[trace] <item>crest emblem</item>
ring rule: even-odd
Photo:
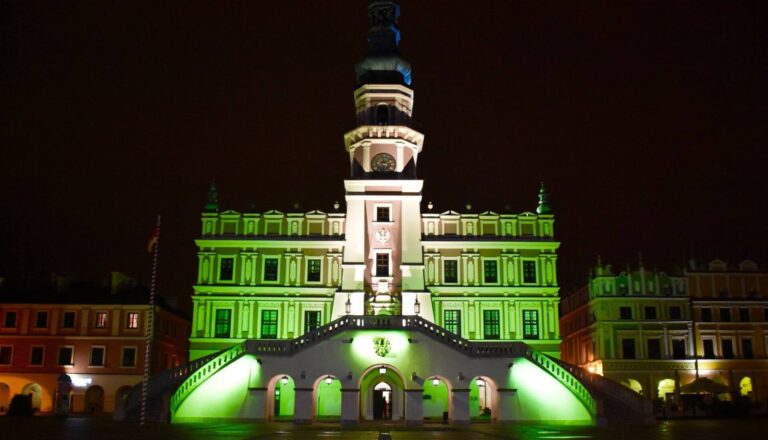
[[[388,242],[390,238],[390,231],[383,227],[376,231],[376,238],[379,242],[383,244]]]
[[[391,349],[391,345],[389,340],[385,337],[375,337],[373,341],[374,343],[374,350],[377,355],[381,357],[386,357],[388,353],[389,353]]]

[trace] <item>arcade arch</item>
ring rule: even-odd
[[[21,394],[26,395],[32,395],[32,406],[35,411],[39,411],[41,407],[42,399],[42,389],[40,385],[36,383],[30,383],[23,387]]]
[[[450,401],[450,388],[446,379],[438,376],[433,376],[425,380],[423,386],[423,416],[425,420],[443,420],[443,414],[448,413],[449,420],[452,415]]]
[[[90,414],[101,414],[104,409],[104,390],[101,386],[95,385],[86,389],[85,396],[85,411]]]
[[[341,415],[341,383],[339,379],[331,375],[325,375],[316,380],[314,386],[315,417],[319,419],[332,420],[338,419]]]
[[[637,393],[641,395],[643,394],[643,388],[639,381],[635,380],[637,379],[628,378],[628,379],[621,381],[621,384]],[[674,387],[673,390],[674,392]]]
[[[0,383],[0,413],[6,413],[9,407],[11,395],[10,394],[10,387],[4,383]]]
[[[740,384],[740,395],[747,397],[752,397],[753,387],[751,377],[746,376],[741,379]]]
[[[497,391],[497,386],[493,380],[485,376],[479,376],[472,379],[469,387],[470,391],[469,395],[470,405],[470,417],[482,420],[498,419]]]
[[[673,394],[675,390],[675,381],[672,379],[664,379],[659,382],[658,387],[658,396],[661,400],[666,401],[668,394]]]
[[[368,369],[362,374],[359,386],[360,392],[360,414],[364,420],[404,420],[404,382],[402,374],[391,365],[376,365]]]
[[[280,374],[271,378],[267,385],[267,403],[266,407],[267,415],[267,420],[291,420],[294,418],[295,404],[295,383],[292,377],[286,374]]]

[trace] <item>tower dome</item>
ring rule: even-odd
[[[398,83],[410,86],[411,80],[411,64],[400,56],[398,49],[400,41],[400,32],[396,25],[400,14],[400,8],[395,2],[387,0],[370,0],[368,8],[368,12],[371,24],[368,36],[368,50],[365,57],[355,67],[358,85],[383,83],[387,84]]]

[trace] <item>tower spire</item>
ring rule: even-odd
[[[212,181],[211,187],[210,187],[208,196],[208,200],[204,208],[204,212],[217,212],[219,208],[218,203],[218,193],[215,181]]]
[[[543,181],[541,181],[538,197],[538,205],[535,211],[539,214],[551,214],[552,212],[548,200],[548,195]]]
[[[397,21],[400,14],[400,6],[392,0],[369,0],[368,13],[371,22],[371,26],[368,35],[368,50],[365,57],[356,66],[356,73],[358,85],[369,84],[398,84],[411,85],[411,65],[399,55],[398,49],[400,42],[400,32],[397,26]]]

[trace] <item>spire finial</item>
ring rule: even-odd
[[[411,82],[411,65],[399,56],[398,49],[400,42],[400,32],[397,26],[397,21],[400,15],[400,7],[394,0],[369,0],[368,9],[368,14],[371,22],[371,26],[368,35],[368,51],[364,59],[356,65],[356,76],[359,84],[379,83],[402,83],[409,86]]]
[[[208,200],[204,208],[204,212],[218,212],[219,207],[218,204],[218,193],[216,185],[214,180],[211,185],[208,196]]]
[[[551,214],[552,212],[548,200],[548,195],[543,181],[541,181],[538,197],[538,205],[535,211],[539,214]]]

